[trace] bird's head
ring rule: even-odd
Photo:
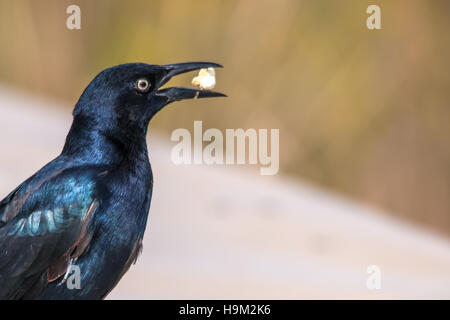
[[[170,80],[173,76],[202,68],[215,67],[223,67],[218,64],[206,62],[189,62],[185,63],[162,65],[153,65],[141,63],[132,63],[120,65],[103,70],[90,83],[81,96],[74,110],[75,120],[80,119],[84,122],[89,122],[94,126],[100,127],[106,132],[114,133],[121,132],[125,134],[141,134],[145,132],[149,122],[154,115],[165,106],[172,102],[187,99],[225,96],[224,94],[213,91],[178,87],[159,89]]]

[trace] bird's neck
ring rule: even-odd
[[[144,132],[131,137],[124,137],[109,133],[105,130],[101,126],[78,119],[74,119],[72,126],[67,136],[62,155],[66,156],[78,162],[92,164],[118,166],[133,170],[139,170],[139,167],[148,165],[148,157],[147,146]]]

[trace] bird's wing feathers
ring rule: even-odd
[[[71,169],[57,171],[44,179],[36,177],[32,177],[17,188],[0,203],[0,298],[10,296],[21,286],[23,279],[46,272],[48,281],[53,281],[63,274],[66,270],[69,259],[78,257],[88,245],[92,235],[88,230],[88,224],[99,203],[96,197],[96,189],[95,178],[97,170],[83,170],[82,174]]]
[[[1,201],[0,202],[0,228],[5,225],[7,221],[11,219],[14,216],[12,216],[13,208],[14,204],[12,204],[14,198],[16,194],[23,186],[26,182],[24,182],[16,188],[7,196]]]

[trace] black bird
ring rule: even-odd
[[[149,122],[156,113],[169,103],[183,99],[226,96],[217,92],[177,87],[159,89],[175,75],[202,68],[222,67],[216,63],[194,62],[165,65],[152,65],[140,63],[123,64],[105,70],[98,74],[83,92],[73,111],[73,122],[61,154],[20,185],[0,202],[0,299],[102,299],[109,293],[136,260],[141,249],[152,195],[153,176],[147,153],[146,135]],[[81,278],[81,288],[69,289],[64,280],[72,264],[79,267]]]

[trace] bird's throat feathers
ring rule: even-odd
[[[148,162],[148,156],[146,140],[146,127],[141,130],[125,131],[118,129],[117,126],[111,125],[104,119],[98,119],[80,114],[74,116],[74,120],[66,139],[62,154],[63,155],[84,163],[111,165],[125,165],[129,166],[138,165],[142,162]]]

